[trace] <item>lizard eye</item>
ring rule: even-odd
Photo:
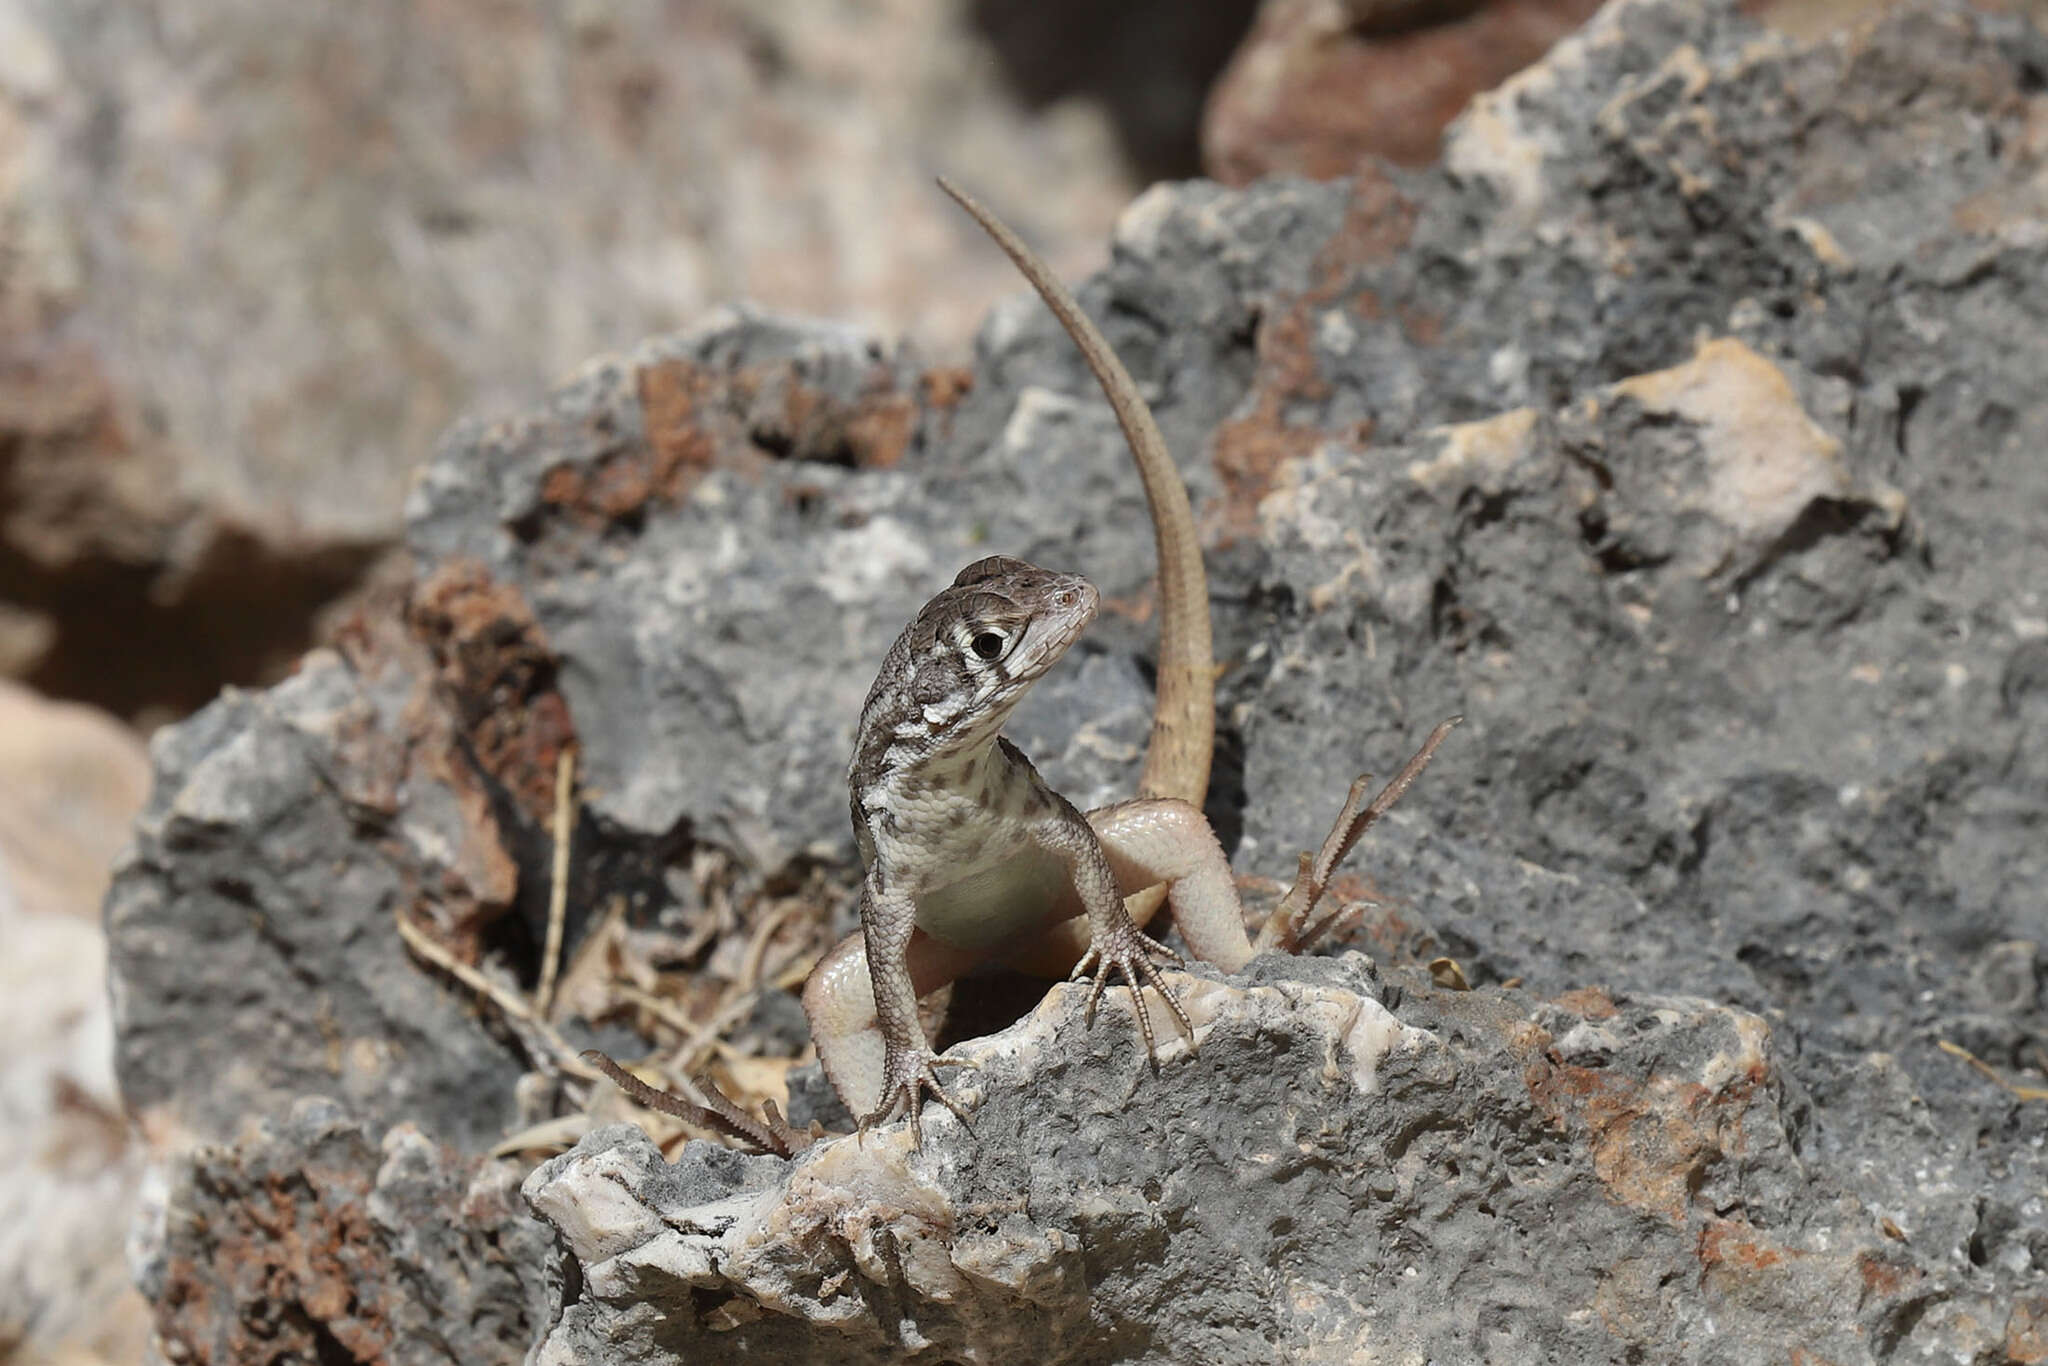
[[[1005,643],[1003,635],[993,631],[984,631],[975,635],[970,643],[974,653],[983,660],[992,661],[1002,653]]]

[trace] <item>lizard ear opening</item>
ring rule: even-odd
[[[983,558],[963,568],[954,580],[954,587],[966,586],[999,577],[1033,570],[1033,566],[1015,557],[996,555]]]

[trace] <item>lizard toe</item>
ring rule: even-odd
[[[858,1120],[858,1131],[863,1134],[876,1125],[888,1123],[900,1114],[908,1118],[912,1131],[914,1147],[921,1148],[923,1144],[921,1113],[923,1101],[928,1096],[936,1100],[952,1113],[972,1137],[973,1130],[965,1112],[940,1082],[936,1069],[942,1065],[973,1069],[979,1065],[967,1060],[937,1057],[926,1050],[922,1056],[902,1055],[891,1057],[885,1065],[885,1084],[875,1109]]]
[[[1171,965],[1185,967],[1182,957],[1166,946],[1134,932],[1124,942],[1113,945],[1103,954],[1103,970],[1095,980],[1088,1016],[1091,1022],[1094,1002],[1101,994],[1112,968],[1122,977],[1131,994],[1133,1008],[1148,1054],[1156,1064],[1156,1043],[1141,989],[1147,985],[1157,992],[1192,1050],[1195,1038],[1193,1027],[1175,992],[1165,981],[1151,955],[1167,959]]]

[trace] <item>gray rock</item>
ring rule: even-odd
[[[2041,1271],[2031,1251],[2009,1255],[2016,1281],[1973,1238],[1984,1207],[2042,1246],[2040,1117],[1934,1046],[1955,1041],[2006,1067],[2037,1059],[2041,1035],[2024,987],[1983,989],[2048,929],[2039,889],[2048,832],[2048,762],[2011,685],[2048,622],[2048,543],[2039,535],[2048,417],[2031,395],[2048,366],[2040,329],[2019,322],[2048,304],[2038,213],[2013,199],[2019,165],[1979,139],[2048,53],[2038,29],[1952,7],[1906,7],[1862,36],[1806,49],[1763,39],[1720,9],[1616,6],[1550,60],[1469,115],[1446,159],[1463,177],[1416,195],[1414,244],[1323,298],[1294,300],[1325,395],[1297,395],[1290,420],[1308,449],[1260,506],[1263,560],[1245,590],[1267,607],[1256,664],[1234,680],[1247,758],[1240,866],[1268,867],[1313,836],[1324,803],[1356,767],[1390,766],[1441,713],[1469,718],[1400,814],[1361,852],[1376,884],[1463,954],[1472,979],[1699,993],[1769,1015],[1795,1044],[1816,1101],[1811,1151],[1938,1255],[2024,1284]],[[1942,148],[1906,195],[1887,167],[1920,138]],[[1375,421],[1369,446],[1342,433],[1361,410]],[[1910,86],[1933,100],[1909,119],[1895,113]],[[1519,391],[1528,407],[1477,418]]]
[[[401,1119],[468,1148],[496,1140],[511,1119],[519,1059],[456,991],[416,967],[392,926],[393,914],[476,893],[480,881],[458,813],[459,791],[441,785],[395,806],[408,759],[399,740],[413,679],[364,676],[336,653],[310,656],[297,676],[265,694],[232,691],[199,715],[160,734],[151,750],[157,779],[108,898],[106,911],[118,1074],[125,1100],[156,1144],[232,1140],[254,1116],[280,1113],[302,1094],[333,1095],[380,1131]]]
[[[1106,594],[1137,597],[1150,577],[1150,541],[1121,535],[1144,518],[1141,494],[1115,447],[1115,426],[1078,375],[1065,375],[1065,393],[1027,387],[999,411],[968,396],[956,410],[911,406],[915,367],[858,331],[731,313],[695,332],[592,367],[541,414],[503,424],[457,428],[421,480],[412,499],[412,547],[425,568],[472,562],[522,595],[555,653],[563,696],[576,719],[594,812],[622,835],[655,842],[681,829],[742,849],[768,869],[815,845],[842,859],[851,853],[843,776],[852,727],[878,659],[919,604],[990,547],[1086,568]],[[1149,718],[1149,689],[1107,631],[1059,684],[1032,698],[1015,734],[1082,800],[1107,799],[1140,753]],[[599,506],[606,478],[630,485],[634,497]],[[849,432],[884,431],[887,438],[862,447]],[[690,401],[663,404],[652,397],[675,388]]]
[[[200,1149],[175,1163],[163,1203],[145,1222],[135,1250],[144,1291],[157,1304],[157,1350],[167,1361],[277,1363],[334,1360],[451,1363],[516,1360],[543,1327],[561,1294],[559,1257],[549,1230],[519,1210],[513,1166],[468,1156],[434,1143],[408,1124],[389,1129],[379,1145],[334,1102],[307,1098],[242,1146]]]
[[[1176,1040],[1146,1075],[1121,1009],[1085,1024],[1083,987],[1061,986],[1014,1028],[960,1050],[981,1067],[960,1089],[973,1107],[974,1136],[935,1109],[924,1151],[910,1150],[904,1128],[816,1145],[766,1185],[681,1177],[644,1138],[607,1130],[534,1173],[523,1189],[582,1268],[582,1289],[533,1356],[536,1363],[1032,1359],[1041,1362],[1352,1359],[1779,1361],[1802,1352],[1827,1360],[1912,1359],[1933,1343],[1987,1352],[2003,1341],[2005,1308],[1974,1297],[1961,1270],[1928,1266],[1801,1157],[1811,1110],[1758,1016],[1685,997],[1540,1003],[1521,993],[1445,993],[1407,969],[1398,1019],[1368,993],[1294,980],[1272,959],[1260,985],[1188,981],[1200,1057]]]

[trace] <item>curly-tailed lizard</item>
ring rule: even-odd
[[[888,653],[862,710],[848,779],[851,815],[865,870],[860,930],[821,960],[804,989],[804,1006],[827,1076],[865,1128],[907,1112],[919,1143],[924,1092],[965,1118],[935,1072],[951,1060],[934,1056],[917,1018],[917,1000],[991,958],[1045,974],[1099,972],[1089,1000],[1090,1017],[1113,969],[1125,978],[1148,1055],[1155,1049],[1150,1017],[1136,996],[1141,984],[1154,986],[1183,1032],[1193,1029],[1153,960],[1179,962],[1178,954],[1139,932],[1163,883],[1182,937],[1196,957],[1232,972],[1254,955],[1228,864],[1198,804],[1205,795],[1214,742],[1214,679],[1206,580],[1187,493],[1137,386],[1070,294],[1017,237],[974,200],[943,179],[940,183],[1004,248],[1074,340],[1110,401],[1132,451],[1149,503],[1159,563],[1160,646],[1154,723],[1137,798],[1083,814],[1045,784],[1026,757],[998,733],[1016,705],[1096,616],[1098,593],[1086,580],[998,555],[975,562],[921,610]],[[1289,947],[1341,854],[1413,779],[1449,727],[1447,722],[1369,808],[1358,785],[1316,863],[1303,856],[1303,879],[1262,933],[1260,947]],[[786,1150],[802,1142],[773,1116],[766,1132],[721,1107],[713,1115],[640,1085],[607,1060],[591,1057],[645,1103],[722,1127],[757,1145]]]

